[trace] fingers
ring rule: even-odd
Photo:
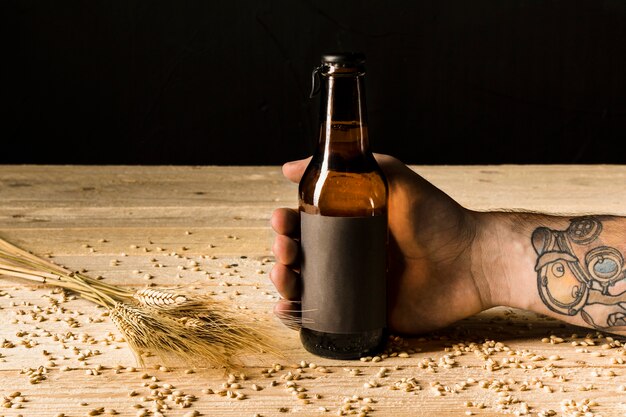
[[[277,262],[270,272],[269,276],[278,293],[284,298],[277,303],[274,311],[278,318],[287,326],[293,329],[298,329],[300,325],[299,301],[301,291],[299,274],[290,267],[290,265],[297,267],[299,252],[298,242],[293,239],[299,237],[299,214],[297,210],[286,208],[279,208],[273,212],[270,220],[271,226],[276,233],[272,249]]]
[[[296,265],[299,254],[299,247],[297,242],[291,236],[299,234],[299,224],[297,211],[285,208],[281,208],[274,211],[272,215],[271,222],[272,228],[278,233],[275,237],[272,249],[277,262],[270,272],[270,278],[277,290],[284,298],[292,300],[299,299],[300,294],[299,283],[299,275],[287,265]]]
[[[270,272],[270,279],[282,297],[288,300],[299,300],[301,291],[300,284],[300,275],[293,270],[285,265],[276,263]]]
[[[287,236],[283,235],[276,235],[272,249],[275,256],[277,262],[286,265],[295,265],[298,258],[299,250],[297,242],[291,238]]]
[[[282,168],[283,175],[291,181],[297,183],[299,182],[305,170],[311,159],[311,157],[305,159],[294,161],[289,162],[284,164]]]
[[[282,323],[288,327],[293,330],[299,330],[301,327],[301,304],[298,302],[290,301],[282,299],[278,301],[274,307],[274,314],[280,319]]]
[[[273,212],[270,220],[271,226],[276,233],[296,238],[299,236],[299,214],[297,210],[286,208],[278,208]]]

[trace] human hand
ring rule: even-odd
[[[473,315],[491,306],[490,292],[480,271],[472,270],[471,260],[477,222],[473,212],[464,208],[398,160],[390,156],[378,154],[376,158],[387,179],[389,187],[388,218],[390,237],[388,252],[387,300],[388,310],[388,326],[390,331],[405,334],[415,334],[443,327],[463,318]],[[271,226],[277,234],[272,248],[277,261],[270,273],[270,278],[283,299],[276,304],[275,311],[281,317],[294,311],[294,302],[300,299],[299,250],[299,215],[297,210],[279,207],[271,216]],[[311,158],[287,163],[283,167],[283,173],[290,181],[299,182]]]

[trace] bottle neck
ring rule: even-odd
[[[370,152],[369,147],[367,125],[367,116],[365,102],[364,74],[357,72],[349,73],[332,73],[322,74],[323,85],[321,98],[319,151],[327,155],[332,154],[348,159],[357,158]]]

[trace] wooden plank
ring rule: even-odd
[[[279,167],[143,167],[121,166],[97,167],[52,166],[0,166],[0,208],[18,210],[15,214],[20,215],[20,208],[134,207],[205,207],[229,205],[237,206],[254,206],[258,203],[293,206],[296,202],[296,186],[282,178]],[[598,165],[587,166],[573,165],[502,165],[498,166],[412,166],[414,170],[466,206],[474,209],[515,208],[561,212],[590,212],[625,213],[622,203],[626,194],[626,166]]]
[[[29,228],[103,228],[120,226],[127,227],[152,227],[156,225],[163,225],[169,227],[193,228],[198,227],[205,228],[210,227],[227,228],[258,227],[267,227],[271,212],[279,205],[275,203],[264,203],[260,202],[253,205],[235,205],[212,204],[189,206],[136,207],[32,207],[0,207],[0,228],[10,228],[14,229]],[[283,204],[288,207],[293,204]]]
[[[270,256],[273,233],[269,228],[269,220],[264,222],[268,226],[252,228],[218,227],[209,228],[171,227],[138,228],[134,227],[74,228],[20,228],[0,229],[0,236],[16,245],[27,248],[38,254],[52,253],[56,255],[79,254],[100,254],[141,253],[145,255],[161,253],[160,248],[169,253],[175,251],[183,254],[229,256]],[[133,250],[132,245],[139,246]],[[192,232],[187,236],[185,232]]]
[[[518,402],[492,411],[502,399],[495,390],[481,388],[474,384],[459,393],[435,396],[426,381],[432,379],[432,375],[417,374],[418,381],[422,384],[426,382],[424,389],[412,392],[392,391],[388,389],[389,384],[416,375],[399,370],[387,378],[388,382],[375,389],[358,388],[346,389],[346,382],[333,374],[299,382],[299,386],[308,388],[307,394],[311,397],[310,404],[302,404],[286,391],[284,382],[275,387],[268,386],[268,380],[244,381],[239,391],[247,395],[247,399],[239,401],[218,396],[202,394],[202,386],[218,390],[220,386],[214,383],[220,376],[217,372],[199,372],[191,378],[181,372],[162,373],[152,371],[160,379],[159,386],[168,382],[185,394],[191,394],[200,398],[189,408],[182,409],[172,401],[164,400],[173,410],[164,411],[165,415],[180,416],[191,409],[207,416],[252,416],[257,413],[266,416],[303,415],[334,415],[345,404],[343,399],[356,395],[362,398],[373,398],[377,403],[365,403],[360,399],[349,404],[358,410],[362,406],[370,406],[374,411],[369,415],[430,416],[464,415],[465,410],[472,410],[476,415],[491,416],[511,414],[522,409],[521,402],[528,403],[534,416],[540,410],[557,410],[560,415],[572,415],[561,413],[561,401],[571,399],[582,402],[583,398],[593,399],[599,404],[613,403],[614,408],[599,405],[591,407],[595,415],[611,416],[623,415],[624,405],[620,402],[619,393],[611,391],[605,382],[591,377],[580,377],[579,384],[593,384],[598,388],[590,392],[559,392],[557,385],[554,393],[543,395],[543,389],[531,388],[527,391],[509,393]],[[7,415],[14,416],[18,413],[28,416],[54,416],[58,411],[70,416],[83,416],[94,407],[114,408],[121,416],[135,416],[137,411],[132,405],[140,404],[149,410],[152,406],[150,396],[151,390],[143,386],[139,374],[114,374],[108,369],[98,376],[86,376],[81,372],[51,373],[48,380],[34,387],[17,383],[15,389],[21,391],[28,401],[18,410],[8,410]],[[452,377],[449,373],[437,374],[436,379],[443,386],[451,387],[466,380]],[[465,407],[467,401],[485,404],[486,408]],[[75,392],[78,385],[82,388],[80,398],[69,397],[68,393]],[[467,373],[470,378],[482,378],[481,371]],[[265,388],[258,392],[251,389],[252,382]],[[131,389],[139,394],[135,397],[127,397]],[[318,407],[325,407],[330,412],[321,412]],[[313,398],[317,393],[321,399]]]
[[[417,170],[424,176],[465,206],[476,210],[519,209],[564,214],[602,213],[622,215],[626,214],[623,203],[626,199],[626,166],[573,166],[512,166],[490,167],[468,167],[457,170],[446,167],[429,167],[425,170]]]
[[[45,166],[2,166],[0,170],[0,192],[3,198],[0,204],[4,207],[106,207],[172,207],[203,206],[207,204],[223,204],[252,205],[261,202],[293,201],[296,197],[295,186],[284,179],[278,167],[174,167],[170,166],[150,167],[119,166],[101,167]]]

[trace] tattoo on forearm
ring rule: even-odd
[[[579,217],[571,220],[569,227],[565,230],[555,230],[544,227],[536,228],[532,235],[532,244],[538,256],[536,266],[538,291],[543,303],[551,310],[557,313],[570,316],[580,315],[587,324],[597,329],[626,330],[626,289],[620,292],[617,288],[623,288],[626,281],[626,272],[623,254],[601,237],[603,229],[603,222],[598,217]]]

